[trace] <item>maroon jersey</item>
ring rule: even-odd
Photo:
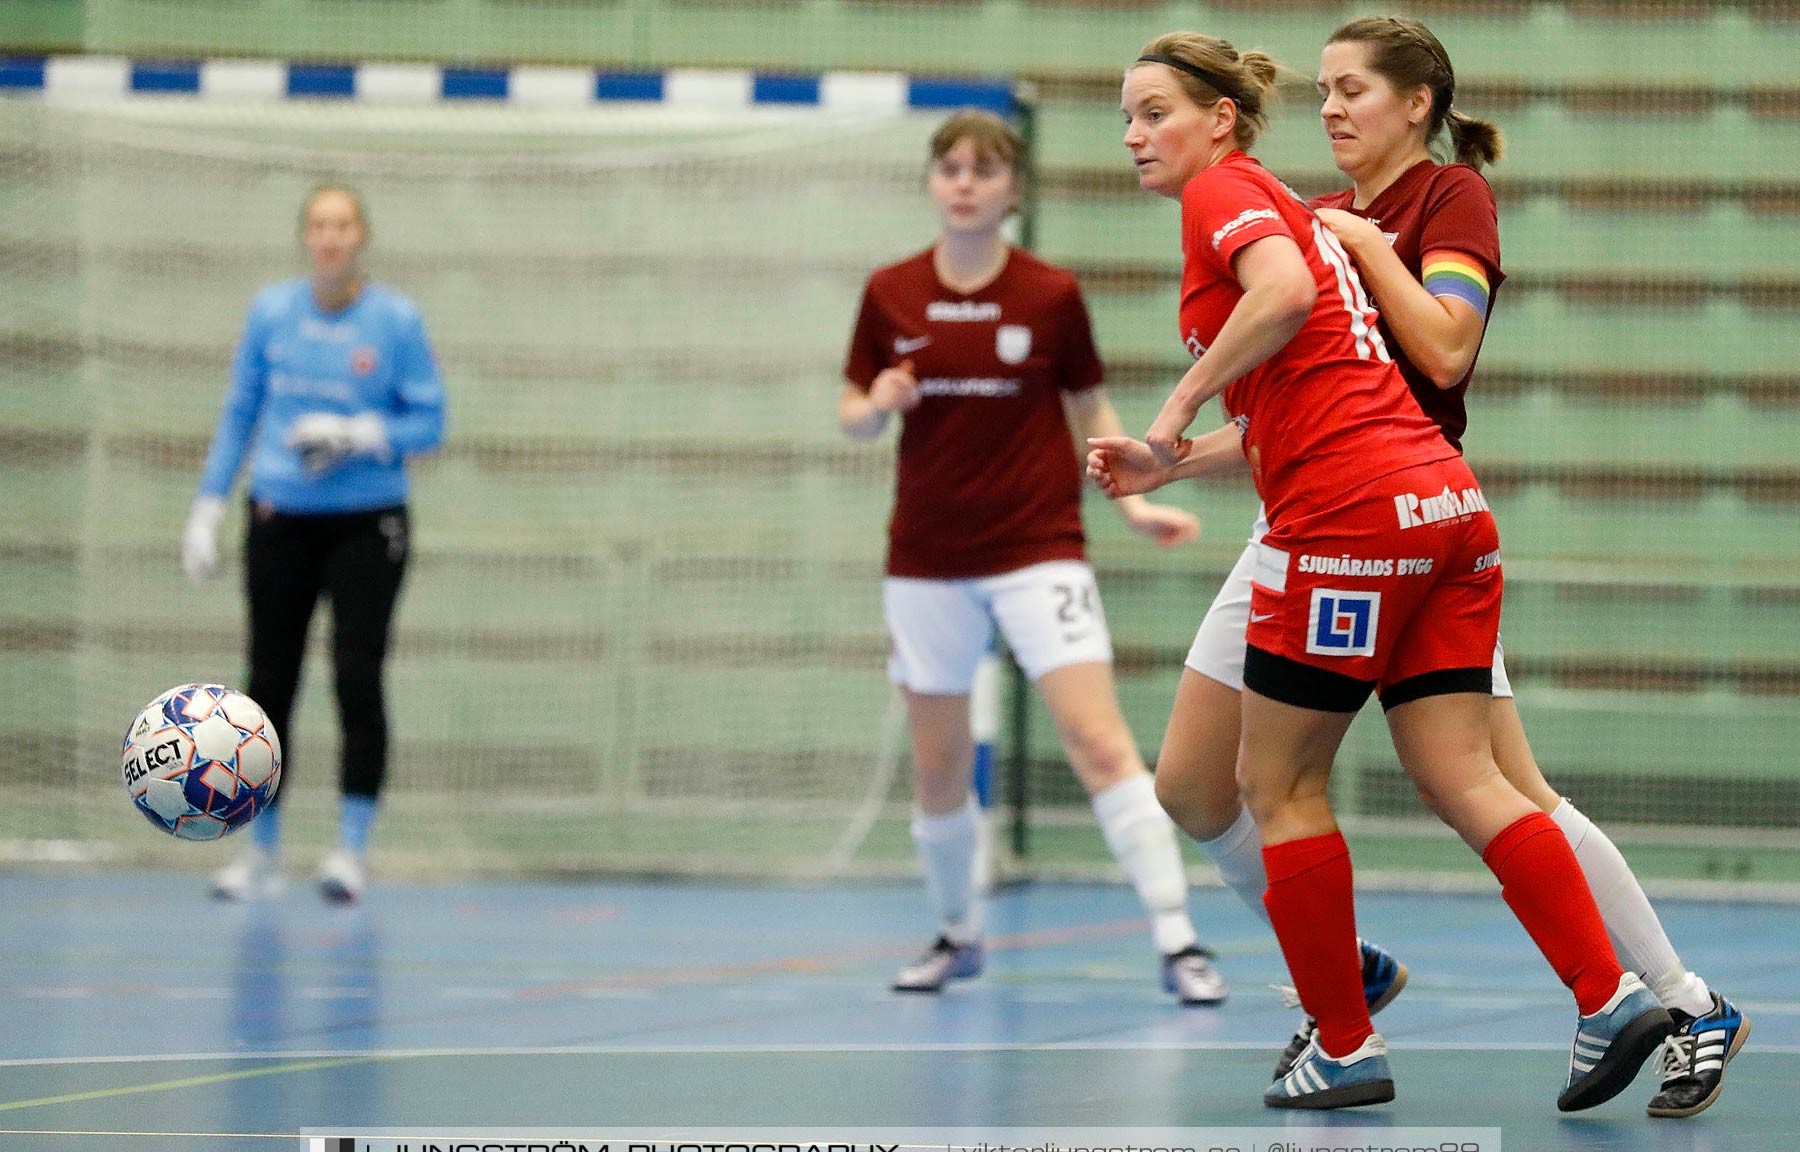
[[[1413,278],[1423,280],[1423,258],[1429,253],[1453,251],[1474,259],[1486,273],[1489,309],[1505,276],[1501,269],[1497,209],[1490,186],[1475,168],[1462,164],[1440,165],[1425,159],[1407,170],[1365,209],[1353,209],[1354,189],[1331,193],[1308,201],[1312,207],[1338,208],[1366,218],[1380,228]],[[1427,416],[1437,422],[1450,443],[1458,448],[1467,424],[1465,395],[1474,367],[1452,388],[1439,388],[1418,369],[1383,323],[1382,330],[1389,351]]]
[[[1063,394],[1092,388],[1103,379],[1087,311],[1073,274],[1015,248],[995,281],[971,295],[953,291],[940,282],[930,250],[875,272],[868,281],[844,370],[847,380],[866,391],[882,369],[912,361],[921,403],[903,416],[894,512],[889,527],[888,575],[948,579],[989,576],[1050,560],[1086,558],[1080,515],[1081,469],[1062,405]]]
[[[1297,243],[1315,280],[1317,295],[1310,314],[1289,344],[1225,389],[1226,413],[1241,427],[1244,448],[1272,526],[1331,507],[1361,485],[1392,472],[1456,455],[1435,424],[1423,415],[1391,361],[1371,305],[1347,253],[1298,196],[1243,152],[1235,152],[1191,179],[1182,194],[1183,267],[1180,324],[1183,341],[1196,359],[1203,355],[1244,293],[1230,265],[1234,255],[1251,242],[1282,235]]]

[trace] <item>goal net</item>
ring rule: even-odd
[[[692,75],[664,81],[661,101],[578,102],[482,101],[246,100],[131,96],[0,100],[0,547],[5,595],[0,681],[8,691],[0,834],[10,856],[122,858],[209,867],[222,855],[155,836],[131,810],[116,777],[123,725],[159,690],[189,680],[243,683],[242,505],[234,500],[224,531],[226,574],[199,588],[183,579],[177,548],[248,301],[261,283],[303,273],[296,214],[307,189],[324,180],[349,182],[366,198],[373,237],[367,267],[420,304],[447,384],[450,429],[443,452],[414,466],[414,549],[387,677],[393,748],[377,851],[394,871],[626,870],[803,875],[908,862],[897,716],[892,712],[878,593],[893,448],[846,442],[834,423],[843,352],[865,275],[925,244],[936,225],[922,187],[927,137],[946,108],[909,109],[902,77],[826,78],[813,104],[743,99],[735,78]],[[287,750],[286,829],[305,851],[335,829],[337,744],[327,609],[319,612]],[[976,88],[922,101],[1005,100],[1003,90]]]

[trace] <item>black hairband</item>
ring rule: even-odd
[[[1256,103],[1239,95],[1234,85],[1221,75],[1184,60],[1166,54],[1152,53],[1139,56],[1138,61],[1163,64],[1201,80],[1242,107],[1247,105],[1252,113],[1256,111]]]

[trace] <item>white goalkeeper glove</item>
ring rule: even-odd
[[[385,426],[380,417],[370,412],[350,417],[320,412],[301,416],[294,423],[285,437],[285,444],[299,453],[304,471],[309,475],[318,476],[330,471],[352,455],[363,455],[381,459],[387,458],[390,452]]]
[[[219,569],[218,531],[225,511],[225,502],[217,497],[201,496],[194,501],[182,538],[181,547],[181,561],[188,578],[197,584],[216,575]]]

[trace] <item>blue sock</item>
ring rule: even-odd
[[[340,819],[340,845],[360,855],[366,851],[368,835],[376,814],[377,800],[374,796],[356,795],[344,795],[341,800]]]
[[[281,810],[278,806],[266,810],[257,815],[251,823],[253,844],[258,848],[272,855],[278,850]]]

